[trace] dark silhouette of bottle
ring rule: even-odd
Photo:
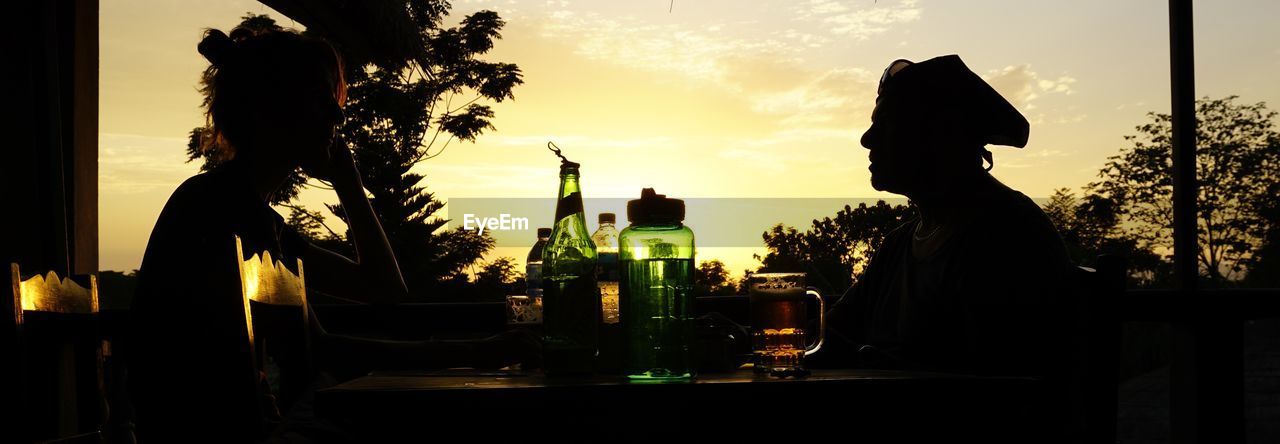
[[[543,263],[542,256],[552,231],[550,228],[537,228],[537,240],[535,244],[531,249],[526,260],[526,294],[531,298],[541,298],[543,295],[543,290],[542,267]]]
[[[579,182],[579,164],[563,160],[560,172],[560,182],[554,226],[548,243],[543,252],[542,275],[543,279],[544,367],[547,374],[552,376],[589,373],[593,371],[598,342],[598,327],[601,315],[601,303],[596,281],[597,252],[586,228]]]

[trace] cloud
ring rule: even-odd
[[[1075,115],[1060,117],[1052,120],[1053,123],[1060,124],[1077,123],[1082,122],[1088,118],[1088,114],[1080,113]]]
[[[814,23],[825,28],[830,34],[858,40],[867,40],[873,36],[887,32],[895,25],[919,20],[923,12],[914,0],[899,1],[896,5],[887,5],[881,6],[875,3],[869,8],[854,9],[842,2],[833,0],[811,0],[806,7],[799,10],[798,19]],[[859,2],[856,4],[865,6],[867,2]]]
[[[672,24],[649,24],[630,17],[608,18],[595,13],[583,13],[561,10],[550,14],[543,27],[543,37],[572,42],[575,46],[575,53],[593,60],[603,61],[639,70],[665,74],[673,78],[680,78],[732,88],[742,87],[730,80],[736,70],[770,64],[795,64],[801,62],[790,49],[791,45],[782,40],[767,38],[735,38],[722,31],[723,24],[690,28]],[[794,32],[789,39],[804,41],[804,36]]]
[[[832,163],[835,157],[844,158],[844,156],[833,156],[832,152],[843,152],[860,146],[859,141],[864,128],[851,129],[802,127],[803,128],[788,128],[773,132],[763,137],[739,139],[727,144],[716,153],[719,157],[736,163],[735,168],[744,168],[754,171],[774,175],[793,170],[804,170],[811,167],[816,171],[841,171],[860,170],[864,166],[844,164],[838,162]]]
[[[184,180],[198,172],[199,167],[197,163],[186,163],[185,148],[188,140],[181,138],[159,137],[125,134],[102,133],[100,137],[99,170],[99,187],[101,193],[133,194],[161,190],[172,190]]]
[[[759,147],[722,149],[717,153],[719,157],[735,164],[734,168],[751,172],[751,174],[775,176],[792,170],[801,164],[811,160],[793,151],[784,151],[775,146],[757,146]]]
[[[1116,110],[1123,110],[1127,108],[1140,108],[1146,105],[1144,101],[1138,101],[1131,103],[1123,103],[1115,107]]]
[[[825,15],[829,14],[842,13],[848,10],[848,8],[837,1],[829,0],[810,0],[807,12],[812,15]]]
[[[826,36],[801,31],[794,29],[787,29],[782,32],[781,36],[785,39],[793,41],[799,45],[808,48],[819,48],[834,40]]]
[[[750,32],[749,38],[733,36],[733,27],[745,24],[733,23],[707,25],[691,28],[670,24],[651,24],[630,18],[608,18],[592,13],[558,11],[551,13],[543,29],[543,36],[572,42],[578,55],[636,70],[652,72],[671,82],[682,83],[691,88],[711,88],[723,90],[742,97],[747,101],[751,112],[777,117],[780,125],[791,127],[810,125],[849,127],[859,114],[868,114],[874,105],[875,76],[863,69],[847,67],[816,69],[801,56],[803,49],[825,44],[831,38],[791,29],[779,33],[777,38],[762,37]],[[818,2],[810,5],[815,13],[839,11],[842,5]]]
[[[1055,94],[1070,95],[1074,94],[1074,85],[1077,79],[1067,76],[1060,76],[1055,79],[1042,78],[1026,64],[1008,66],[1002,69],[988,71],[984,79],[1013,105],[1024,112],[1033,110],[1037,108],[1035,101],[1045,95]]]
[[[782,91],[758,94],[751,97],[753,111],[779,116],[784,126],[849,127],[857,115],[866,114],[873,108],[876,77],[868,71],[858,68],[842,68],[825,71],[808,81]]]
[[[496,134],[485,136],[485,143],[503,147],[512,147],[522,149],[545,147],[548,141],[552,141],[561,146],[572,146],[576,149],[593,150],[606,150],[613,151],[618,150],[637,149],[652,150],[671,145],[674,139],[666,136],[640,137],[596,137],[581,135],[511,135]]]

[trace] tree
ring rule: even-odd
[[[756,256],[761,262],[760,272],[807,272],[810,283],[830,293],[842,291],[854,283],[856,275],[863,270],[887,234],[915,215],[915,211],[910,205],[890,205],[883,201],[877,201],[875,205],[860,204],[855,208],[847,205],[832,218],[826,217],[820,220],[813,220],[811,228],[805,232],[778,224],[762,235],[768,252],[764,257]]]
[[[442,279],[454,277],[494,246],[490,237],[459,229],[436,233],[448,221],[434,216],[444,205],[420,185],[425,176],[411,171],[416,164],[441,154],[453,140],[470,141],[492,127],[493,111],[480,100],[499,102],[513,98],[513,88],[524,81],[517,65],[484,61],[477,58],[491,50],[505,22],[493,11],[479,11],[463,19],[458,27],[439,29],[441,17],[448,12],[446,8],[421,10],[415,16],[430,63],[390,68],[370,66],[350,71],[346,121],[340,131],[353,149],[373,206],[395,250],[409,285],[421,299],[438,292],[435,285]],[[329,208],[341,217],[340,205]],[[464,103],[454,106],[458,97],[468,98]]]
[[[1091,266],[1099,255],[1112,254],[1125,257],[1128,262],[1131,276],[1135,279],[1137,286],[1147,287],[1157,285],[1158,279],[1167,277],[1169,266],[1157,255],[1138,246],[1139,241],[1121,228],[1117,206],[1114,201],[1096,194],[1086,194],[1080,199],[1066,187],[1055,191],[1043,208],[1046,214],[1058,231],[1070,257],[1078,264]]]
[[[1266,287],[1273,288],[1280,287],[1280,199],[1276,199],[1268,206],[1263,208],[1261,213],[1269,222],[1269,229],[1264,236],[1261,246],[1255,253],[1255,259],[1251,262],[1247,276],[1244,284],[1251,287]],[[1272,192],[1272,195],[1280,195],[1280,191]]]
[[[1280,187],[1280,136],[1274,128],[1275,112],[1267,110],[1265,103],[1237,104],[1235,95],[1219,99],[1201,98],[1196,105],[1197,132],[1198,228],[1197,259],[1201,273],[1213,285],[1221,285],[1239,279],[1257,257],[1257,251],[1274,221],[1267,218],[1265,209],[1272,203]],[[1172,250],[1172,206],[1171,115],[1148,113],[1151,122],[1136,127],[1137,133],[1124,138],[1132,144],[1111,157],[1099,174],[1102,180],[1087,186],[1088,190],[1115,203],[1121,222],[1142,249],[1168,255]]]
[[[125,309],[129,308],[136,289],[138,269],[127,272],[104,270],[96,272],[97,283],[100,305],[104,309]]]
[[[738,293],[738,289],[730,279],[729,273],[724,264],[719,260],[702,261],[697,267],[695,271],[694,282],[694,294],[698,296],[719,295],[732,295]]]
[[[521,294],[525,293],[522,282],[525,275],[517,270],[515,259],[510,257],[500,257],[484,265],[476,275],[475,282],[480,294],[500,297],[509,294]]]

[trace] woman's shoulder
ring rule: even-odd
[[[237,185],[229,180],[224,173],[214,170],[192,176],[179,185],[169,197],[156,222],[156,231],[162,231],[167,227],[181,227],[185,230],[196,228],[208,229],[219,221],[233,217],[240,212],[236,189]]]
[[[215,168],[214,170],[204,171],[185,180],[176,188],[170,199],[171,202],[177,199],[190,199],[194,198],[207,199],[211,199],[226,195],[227,189],[230,184],[224,172]]]
[[[190,209],[202,209],[224,210],[224,206],[233,205],[251,195],[246,196],[245,185],[237,182],[228,172],[223,169],[216,168],[195,175],[187,179],[179,185],[171,195],[166,206],[172,206]]]

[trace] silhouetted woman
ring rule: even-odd
[[[333,48],[324,41],[287,30],[256,31],[240,27],[229,35],[210,29],[197,48],[211,63],[204,76],[207,116],[213,128],[203,144],[219,165],[184,182],[171,196],[154,226],[143,261],[132,311],[136,346],[130,358],[130,387],[134,398],[138,438],[152,442],[219,441],[245,442],[261,438],[265,431],[259,407],[272,401],[256,398],[253,379],[244,377],[249,362],[233,235],[241,236],[245,253],[266,251],[292,265],[294,257],[305,261],[308,289],[369,303],[386,304],[402,301],[408,292],[388,241],[368,201],[350,151],[334,137],[342,120],[345,89],[342,61]],[[506,357],[531,350],[530,344],[505,336],[470,342],[404,342],[372,341],[326,334],[313,319],[316,352],[369,366],[412,365],[431,367],[462,365],[497,365]],[[299,167],[309,176],[330,181],[345,211],[356,253],[353,260],[310,244],[284,223],[268,203]]]

